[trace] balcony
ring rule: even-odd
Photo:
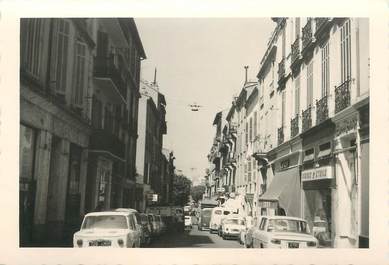
[[[283,57],[283,58],[279,64],[278,65],[278,83],[280,86],[284,83],[286,75],[285,77],[285,72],[286,74],[285,65],[285,57]]]
[[[98,129],[93,131],[92,135],[90,137],[90,149],[91,149],[103,152],[108,152],[116,156],[124,159],[125,157],[125,143],[119,139],[114,135],[111,133],[101,129]]]
[[[277,140],[278,138],[278,145],[281,145],[284,141],[284,132],[283,127],[279,127],[277,131],[278,132],[277,136],[278,134]]]
[[[302,112],[302,132],[306,131],[307,130],[312,127],[312,118],[311,111],[312,113],[312,108],[310,105],[307,109]]]
[[[119,96],[125,103],[127,96],[127,87],[126,82],[122,76],[121,72],[119,68],[115,63],[115,56],[116,55],[112,54],[107,57],[95,57],[94,66],[94,77],[99,80],[101,80],[104,87],[109,87],[114,90],[115,94]],[[108,80],[108,85],[107,83]]]
[[[299,61],[300,57],[300,40],[298,36],[291,46],[291,65],[292,67]]]
[[[291,138],[292,138],[298,135],[299,133],[299,118],[298,114],[294,117],[296,118],[291,119]]]
[[[302,49],[303,51],[310,47],[313,43],[314,42],[312,26],[312,19],[308,19],[308,20],[305,26],[303,27],[302,32]]]
[[[335,88],[335,113],[337,113],[350,106],[350,87],[351,79],[350,79],[346,81],[339,86]]]
[[[330,23],[330,18],[324,17],[318,17],[320,18],[315,18],[315,23],[316,27],[315,36],[317,36],[321,34],[327,27]]]
[[[316,102],[316,124],[319,124],[328,119],[328,96],[324,96],[324,97]]]

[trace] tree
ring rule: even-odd
[[[192,182],[187,177],[183,175],[179,175],[175,174],[174,176],[173,185],[173,193],[174,201],[175,205],[183,206],[187,204],[189,200],[190,193],[192,185]]]
[[[204,185],[198,185],[193,187],[192,188],[191,193],[192,199],[196,202],[197,202],[202,199],[204,192],[205,194],[206,188]]]

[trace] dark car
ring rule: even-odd
[[[202,208],[200,215],[200,219],[198,223],[198,228],[200,231],[203,230],[208,230],[210,227],[210,222],[212,210],[212,208],[204,208],[203,210]]]

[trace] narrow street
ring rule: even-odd
[[[243,248],[236,239],[230,239],[224,240],[216,234],[212,234],[208,231],[198,231],[197,226],[193,226],[192,231],[187,231],[183,233],[167,233],[156,239],[151,243],[150,248]]]

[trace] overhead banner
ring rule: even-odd
[[[303,182],[306,181],[310,181],[324,179],[333,179],[332,168],[331,166],[325,166],[327,167],[323,167],[312,169],[302,171],[301,175],[301,179]]]

